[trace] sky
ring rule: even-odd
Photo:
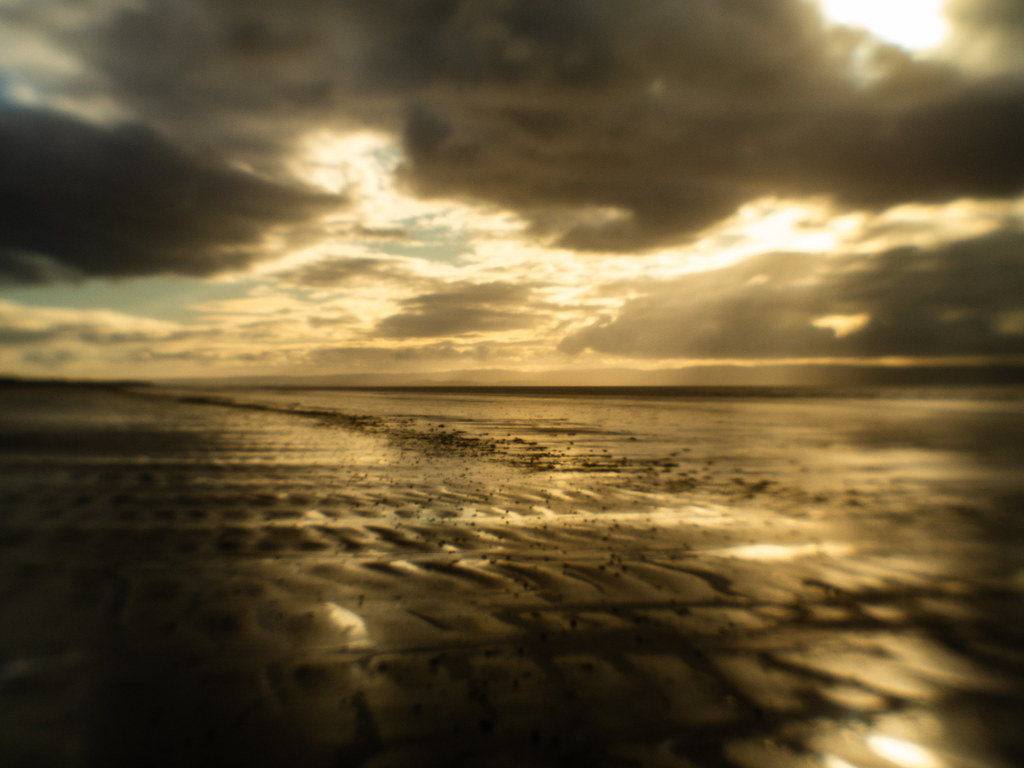
[[[0,0],[0,374],[53,377],[142,378],[349,374],[428,376],[454,371],[579,372],[581,384],[602,382],[601,371],[736,368],[1024,364],[1024,0]]]

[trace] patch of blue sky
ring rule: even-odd
[[[0,71],[0,109],[3,109],[17,102],[14,97],[15,87],[15,81]]]
[[[472,239],[468,233],[457,231],[444,227],[419,227],[416,220],[401,222],[407,234],[406,238],[396,239],[367,240],[368,244],[377,251],[385,255],[409,257],[441,262],[458,263],[461,257],[473,252]]]
[[[193,322],[200,313],[189,307],[205,302],[244,298],[257,281],[209,282],[186,277],[157,276],[120,280],[92,280],[80,283],[67,283],[37,286],[12,286],[0,287],[0,298],[30,306],[112,310],[126,314],[172,322]]]

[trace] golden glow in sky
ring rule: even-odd
[[[942,42],[948,31],[943,12],[944,0],[821,0],[822,10],[825,16],[832,21],[842,25],[862,28],[879,38],[903,48],[914,51],[934,48]]]

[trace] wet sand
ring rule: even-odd
[[[219,392],[13,387],[4,390],[0,444],[0,747],[4,766],[723,766],[740,767],[1013,766],[1024,748],[1017,721],[1024,701],[1023,404],[1017,399],[632,399],[455,394],[270,391]]]

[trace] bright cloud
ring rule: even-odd
[[[822,9],[826,17],[835,23],[863,28],[882,39],[911,50],[920,50],[934,48],[942,42],[948,33],[948,24],[943,12],[943,0],[901,0],[897,5],[888,0],[821,0]]]

